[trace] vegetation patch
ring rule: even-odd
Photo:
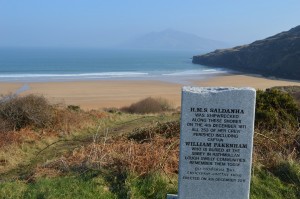
[[[294,184],[288,184],[282,181],[277,177],[267,170],[254,167],[253,171],[254,173],[251,178],[251,183],[250,192],[251,199],[265,199],[269,198],[276,199],[283,199],[287,198],[292,199],[298,199],[300,196],[300,192],[299,187]]]
[[[30,125],[41,128],[48,127],[52,124],[54,115],[53,108],[43,96],[31,95],[23,96],[23,97],[11,95],[12,96],[7,96],[2,98],[0,102],[0,119],[1,123],[0,128],[1,126],[0,132],[5,132],[9,131],[18,130],[25,127]]]
[[[278,87],[274,87],[271,89],[276,89],[289,94],[293,97],[298,104],[299,106],[300,104],[300,86],[282,86]]]
[[[156,114],[127,114],[118,110],[94,111],[86,112],[75,106],[63,107],[50,104],[51,110],[51,121],[48,126],[40,126],[33,123],[27,123],[23,128],[9,127],[9,131],[0,133],[0,182],[0,198],[120,198],[151,198],[156,199],[165,198],[167,193],[177,193],[177,185],[179,150],[179,140],[180,124],[178,114],[174,111]],[[279,199],[288,197],[292,199],[300,198],[300,165],[299,161],[300,143],[298,126],[299,108],[288,92],[273,89],[265,91],[257,91],[257,119],[255,127],[252,180],[251,184],[251,198],[258,199],[272,198]],[[4,117],[0,117],[3,121],[8,121]]]
[[[254,144],[254,148],[253,161],[256,163],[261,164],[269,168],[273,167],[283,161],[288,161],[291,159],[298,159],[300,150],[299,123],[299,115],[300,111],[299,107],[293,98],[289,93],[277,90],[278,89],[269,89],[269,90],[257,92],[255,125]]]
[[[169,103],[166,99],[160,98],[156,98],[148,97],[127,107],[125,107],[121,108],[121,112],[122,111],[130,113],[137,113],[141,114],[154,113],[158,113],[166,111],[172,110],[173,108],[170,102]]]
[[[179,142],[179,132],[173,136],[166,136],[169,132],[162,130],[169,128],[174,123],[167,123],[163,124],[158,124],[150,129],[157,129],[155,130],[161,134],[155,133],[150,137],[146,137],[140,140],[146,130],[142,131],[140,137],[136,132],[134,138],[131,135],[127,137],[122,136],[116,137],[101,137],[88,145],[77,148],[69,156],[62,158],[58,161],[48,163],[43,167],[51,168],[55,168],[62,171],[68,170],[69,171],[78,171],[94,169],[106,169],[116,171],[120,173],[127,173],[132,172],[141,175],[145,175],[154,172],[160,171],[166,173],[173,174],[178,172]],[[148,142],[144,142],[146,138]]]
[[[129,175],[127,182],[126,180],[126,185],[128,188],[130,195],[129,199],[130,198],[147,199],[164,199],[166,198],[166,194],[170,194],[171,193],[176,194],[178,193],[177,189],[178,185],[177,176],[169,176],[169,178],[163,175],[156,173],[153,174],[149,174],[145,176],[142,177],[134,175]]]
[[[102,178],[96,178],[86,179],[82,176],[65,176],[67,177],[55,178],[44,178],[38,179],[33,183],[27,183],[23,181],[18,181],[0,184],[0,198],[10,199],[18,199],[45,198],[79,198],[77,199],[86,198],[105,198],[110,199],[116,198],[108,189],[107,185]]]
[[[296,163],[293,161],[286,161],[282,162],[270,169],[271,172],[278,178],[283,182],[298,187],[298,188],[300,192],[300,165]]]
[[[264,91],[257,90],[256,111],[255,120],[256,128],[270,131],[274,130],[287,129],[293,129],[298,128],[299,123],[298,119],[300,111],[299,107],[291,95],[287,94],[289,93],[282,92],[276,89],[268,89]]]

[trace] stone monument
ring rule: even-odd
[[[252,154],[254,125],[254,116],[256,91],[252,88],[225,88],[221,87],[211,88],[183,87],[182,93],[181,120],[180,147],[179,176],[179,188],[178,199],[249,199]]]

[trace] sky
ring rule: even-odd
[[[181,0],[0,0],[0,47],[68,47],[101,48],[110,47],[147,33],[172,29],[189,33],[195,34],[201,37],[217,40],[233,44],[246,44],[290,29],[300,24],[300,0],[294,0]]]

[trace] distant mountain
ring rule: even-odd
[[[241,71],[259,73],[268,76],[272,76],[300,80],[300,25],[288,31],[283,32],[262,40],[256,41],[248,45],[234,47],[229,49],[219,50],[206,54],[193,57],[193,63],[211,66],[225,67],[228,68]]]
[[[190,50],[209,51],[217,49],[229,47],[229,45],[223,42],[199,37],[199,36],[192,34],[169,29],[159,32],[153,32],[127,42],[119,46],[123,48],[138,49],[149,49],[168,50],[166,49],[175,50]]]

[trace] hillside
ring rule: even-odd
[[[178,193],[178,175],[180,119],[180,112],[161,99],[147,98],[122,109],[110,108],[103,110],[95,110],[85,111],[74,105],[66,106],[49,104],[43,96],[28,95],[14,98],[6,98],[11,100],[0,102],[0,199],[15,198],[77,198],[122,199],[126,198],[139,199],[165,199],[167,193]],[[255,129],[251,189],[251,199],[274,199],[298,199],[300,194],[300,152],[298,123],[300,110],[293,99],[288,93],[299,93],[299,87],[282,87],[257,92]]]
[[[226,43],[219,41],[203,38],[193,34],[183,32],[170,29],[165,30],[160,32],[154,32],[143,35],[137,38],[127,42],[119,46],[123,48],[138,49],[164,50],[190,50],[209,51],[214,50],[218,48],[222,48],[229,47]]]
[[[193,63],[202,65],[223,67],[240,71],[258,73],[267,76],[272,76],[300,80],[300,25],[288,31],[283,32],[267,38],[265,39],[256,41],[248,45],[238,46],[233,48],[220,50],[216,50],[210,53],[193,57]]]

